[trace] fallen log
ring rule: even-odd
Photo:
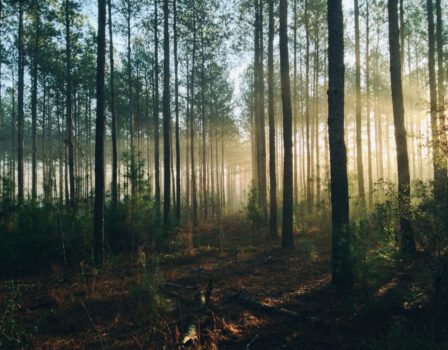
[[[298,318],[301,316],[297,312],[281,307],[271,306],[263,303],[250,296],[243,292],[239,292],[237,293],[229,294],[227,299],[235,300],[248,306],[259,309],[265,312],[272,313],[277,313],[294,318]]]
[[[168,283],[168,282],[163,284],[163,287],[171,287],[176,288],[187,289],[192,290],[198,288],[194,286],[184,285],[173,283]]]

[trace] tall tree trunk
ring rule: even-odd
[[[202,201],[204,218],[207,219],[208,215],[208,205],[207,182],[206,159],[206,126],[205,103],[205,67],[204,38],[203,27],[201,33],[201,94],[201,113],[202,135],[202,164],[201,168],[202,172],[201,179],[201,183],[203,200]]]
[[[308,213],[312,213],[313,209],[313,199],[311,171],[311,156],[310,133],[310,103],[309,99],[310,71],[310,39],[309,16],[309,0],[305,0],[305,20],[306,42],[306,54],[305,61],[306,59],[305,96],[305,111],[306,133],[306,190],[306,195],[307,209]]]
[[[189,59],[187,55],[186,62],[186,97],[187,95],[186,102],[186,133],[185,141],[186,145],[185,152],[186,163],[185,161],[186,175],[187,173],[186,180],[186,206],[189,211],[191,207],[190,196],[190,188],[191,190],[190,181],[190,156],[189,158],[190,146],[189,136],[190,134],[190,103],[189,99],[190,95],[189,68]]]
[[[349,205],[346,150],[344,138],[344,75],[345,71],[344,62],[344,36],[342,4],[342,0],[327,0],[328,20],[329,35],[328,40],[329,45],[328,52],[329,87],[328,92],[328,107],[329,111],[328,122],[330,155],[331,189],[332,219],[332,282],[336,285],[352,284],[352,275],[350,259],[350,237],[348,228],[349,220]]]
[[[265,127],[264,88],[264,75],[263,52],[263,1],[255,0],[255,9],[256,13],[255,26],[255,56],[254,72],[256,76],[255,85],[256,94],[255,103],[255,117],[257,133],[256,140],[257,168],[257,187],[259,199],[259,204],[264,215],[267,216],[267,208],[266,171],[266,152]]]
[[[370,210],[373,206],[373,181],[372,158],[372,153],[371,130],[371,112],[370,89],[370,22],[369,3],[370,2],[366,1],[366,52],[365,51],[366,69],[365,73],[366,75],[366,112],[367,122],[368,164],[368,186],[369,190],[368,197],[368,207]]]
[[[17,141],[18,159],[18,198],[19,204],[22,204],[24,199],[24,45],[23,32],[24,0],[19,0],[19,17],[18,40],[18,118],[17,125],[18,131],[17,135],[18,137]]]
[[[178,222],[180,222],[181,216],[181,199],[180,195],[181,187],[180,164],[180,146],[179,123],[179,91],[178,68],[178,50],[177,17],[177,0],[173,0],[173,14],[174,16],[173,21],[174,43],[174,59],[175,81],[175,137],[176,159],[176,218]]]
[[[159,146],[160,148],[159,137],[159,63],[158,52],[159,48],[158,31],[158,1],[154,0],[154,52],[155,57],[154,66],[154,92],[153,111],[154,133],[154,166],[155,188],[155,205],[156,215],[159,220],[160,216],[160,202],[161,198],[160,189],[160,170],[159,166],[160,160],[160,153]]]
[[[195,145],[195,137],[194,112],[195,114],[194,105],[195,105],[194,100],[195,96],[194,94],[195,76],[196,42],[196,38],[197,34],[196,25],[196,20],[195,3],[193,0],[193,39],[192,60],[190,96],[190,153],[191,175],[191,183],[192,189],[191,194],[192,198],[193,220],[193,225],[197,227],[198,221],[198,207],[197,196],[196,179],[195,156],[194,143]]]
[[[316,30],[315,49],[315,83],[314,81],[315,89],[315,112],[314,110],[315,118],[315,138],[315,147],[316,171],[315,175],[316,187],[316,197],[317,209],[319,212],[321,205],[321,186],[320,167],[321,169],[320,160],[320,149],[319,128],[319,80],[320,60],[319,55],[320,41],[319,26],[317,22],[315,30]]]
[[[376,133],[376,143],[378,148],[377,155],[377,180],[380,179],[384,180],[384,172],[383,149],[383,127],[382,118],[379,107],[379,94],[381,88],[377,81],[375,87],[375,101],[374,110],[376,125],[375,129]],[[375,76],[378,77],[379,75],[379,46],[380,30],[378,25],[376,36],[375,61]],[[381,193],[380,196],[381,199]]]
[[[105,81],[105,59],[106,41],[105,37],[106,25],[106,0],[98,0],[98,25],[97,48],[97,66],[96,89],[96,100],[97,104],[96,113],[95,153],[95,193],[94,216],[94,261],[96,265],[102,265],[104,254],[104,199],[105,185],[104,181],[105,177],[104,164],[104,146],[105,124],[105,93],[104,89]]]
[[[255,170],[255,177],[253,180],[254,184],[257,188],[257,191],[259,191],[259,166],[260,168],[259,159],[258,143],[259,137],[259,126],[258,128],[259,120],[259,95],[258,82],[259,78],[258,71],[259,61],[260,57],[259,52],[259,43],[260,45],[259,35],[260,33],[258,29],[259,25],[259,0],[254,0],[255,17],[254,24],[254,57],[253,72],[254,76],[253,83],[253,111],[252,120],[253,142],[254,162],[252,162],[252,165]]]
[[[441,165],[441,158],[437,110],[437,87],[435,65],[435,32],[433,4],[433,0],[427,0],[426,4],[428,28],[428,73],[430,97],[430,108],[432,140],[433,158],[434,182],[434,197],[439,204],[445,199],[446,175],[442,166]]]
[[[399,19],[400,23],[399,27],[400,31],[400,58],[402,66],[402,72],[403,74],[404,58],[404,41],[405,37],[404,18],[404,0],[399,0]]]
[[[264,63],[264,50],[263,27],[263,13],[264,1],[260,0],[259,5],[260,12],[259,29],[260,50],[259,51],[260,58],[259,59],[259,99],[259,138],[258,142],[260,155],[259,154],[260,162],[260,166],[259,170],[260,174],[259,183],[261,206],[263,213],[267,218],[267,190],[266,167],[266,148],[265,125],[265,104]]]
[[[277,237],[277,194],[276,167],[276,161],[275,150],[276,146],[275,137],[275,120],[274,89],[274,57],[273,53],[274,49],[273,47],[274,35],[274,0],[269,0],[269,27],[268,60],[268,85],[269,115],[269,164],[270,186],[270,204],[269,227],[269,232],[272,237]]]
[[[283,211],[282,248],[293,248],[294,244],[293,239],[293,173],[292,150],[292,116],[291,97],[289,71],[288,42],[287,29],[287,9],[288,5],[287,0],[280,0],[280,62],[281,76],[282,98],[283,122],[284,159],[283,198]]]
[[[2,83],[3,73],[2,69],[3,55],[3,48],[4,47],[0,46],[0,131],[2,131],[4,126],[4,121],[2,93]],[[2,161],[1,167],[1,171],[0,176],[6,176],[6,159],[7,155],[6,146],[4,150],[2,153],[2,158],[0,158],[1,163]],[[3,2],[4,1],[0,0],[0,36],[3,36],[3,30],[4,26],[3,19]]]
[[[39,10],[38,6],[33,7],[35,19],[34,17],[35,22],[34,43],[33,51],[32,72],[31,112],[32,126],[32,199],[35,200],[37,199],[37,89],[38,67],[38,54],[39,50],[40,28],[40,19]]]
[[[293,123],[294,127],[293,134],[294,134],[293,141],[293,155],[294,171],[293,169],[294,177],[294,204],[299,202],[298,188],[299,190],[298,181],[298,120],[298,98],[297,75],[297,39],[298,25],[297,4],[298,0],[294,0],[293,7],[294,14],[293,15],[293,43],[294,55],[293,80],[293,103],[292,107],[293,115]]]
[[[131,49],[131,35],[132,37],[131,28],[132,6],[131,0],[127,0],[126,18],[126,22],[127,28],[126,27],[127,41],[127,77],[128,101],[129,122],[130,144],[130,168],[131,196],[132,200],[136,199],[137,191],[137,173],[135,155],[134,132],[135,127],[134,104],[133,99],[132,72]]]
[[[404,255],[412,254],[415,250],[415,242],[410,222],[407,213],[410,203],[410,177],[406,133],[404,121],[404,114],[403,95],[401,75],[401,69],[400,50],[397,5],[397,0],[388,0],[389,34],[390,68],[393,111],[395,130],[395,134],[397,157],[398,183],[401,239],[401,250]]]
[[[112,168],[111,191],[111,197],[112,207],[116,208],[118,201],[118,179],[117,175],[118,169],[118,159],[117,136],[117,121],[115,99],[115,70],[114,63],[113,40],[113,26],[112,9],[111,0],[107,0],[108,6],[108,15],[109,21],[108,25],[109,35],[109,52],[110,74],[110,106],[112,121],[111,119],[112,127],[111,133],[112,139]]]
[[[17,141],[16,136],[17,127],[16,106],[16,96],[15,91],[16,93],[15,82],[16,84],[15,75],[15,71],[14,68],[11,72],[12,78],[11,101],[12,108],[11,109],[11,140],[10,138],[11,143],[10,156],[11,157],[10,162],[10,170],[9,168],[11,179],[12,184],[11,195],[11,199],[15,199],[15,191],[17,183],[16,182],[16,173],[15,169],[16,165],[16,149],[17,151],[16,144]]]
[[[70,4],[70,0],[65,0],[65,24],[66,58],[66,134],[68,157],[69,196],[67,199],[73,207],[76,201],[75,188],[75,174],[74,161],[75,153],[74,155],[73,132],[72,107],[72,92],[71,69],[71,37]]]
[[[365,196],[364,177],[363,159],[362,144],[362,131],[361,108],[362,108],[361,101],[361,73],[360,50],[359,16],[359,9],[358,0],[354,0],[355,26],[355,49],[356,71],[355,75],[356,93],[356,129],[357,169],[358,187],[358,191],[360,202],[361,210],[365,210],[366,204]]]
[[[442,202],[447,205],[448,195],[447,162],[446,151],[448,146],[446,133],[447,129],[445,110],[445,76],[443,42],[443,28],[442,13],[441,0],[436,0],[436,34],[437,50],[438,76],[438,115],[440,138],[440,142],[443,148],[440,161],[441,179],[443,189],[440,195]]]
[[[164,0],[163,4],[164,22],[164,79],[163,102],[163,123],[164,145],[164,205],[163,216],[164,224],[167,228],[170,222],[171,196],[171,173],[170,164],[171,154],[170,131],[171,124],[170,103],[170,56],[169,33],[169,15],[168,0]]]

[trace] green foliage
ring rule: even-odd
[[[146,254],[141,248],[138,253],[139,263],[142,268],[142,273],[140,281],[138,285],[134,286],[130,292],[130,296],[135,302],[138,308],[136,312],[142,319],[147,320],[152,315],[166,307],[167,302],[161,292],[161,287],[163,283],[163,277],[159,269],[159,260],[155,258],[146,259]]]
[[[148,191],[149,183],[144,177],[145,173],[144,169],[145,165],[141,152],[137,152],[135,145],[131,150],[123,153],[123,160],[125,164],[125,170],[124,177],[128,179],[125,183],[124,189],[127,197],[129,195],[129,191],[128,187],[131,182],[135,181],[137,186],[136,193],[139,194],[144,194],[147,189]]]
[[[319,255],[316,247],[312,239],[310,239],[309,235],[300,235],[298,239],[297,246],[297,248],[302,255],[308,260],[315,261],[319,258]]]
[[[352,240],[351,250],[354,274],[356,279],[362,286],[369,287],[377,287],[382,281],[389,271],[394,267],[398,257],[399,249],[396,239],[396,234],[395,229],[391,222],[391,226],[383,226],[382,224],[389,222],[388,216],[389,210],[389,201],[378,205],[372,213],[369,219],[362,219],[356,220],[351,224]]]
[[[429,182],[417,181],[415,185],[414,196],[414,204],[412,208],[413,224],[414,232],[417,241],[421,246],[429,257],[433,257],[440,256],[441,251],[448,246],[448,237],[446,233],[448,226],[448,218],[446,214],[446,203],[440,203],[434,198],[433,191],[433,184]]]
[[[36,272],[47,268],[53,264],[73,264],[89,258],[91,241],[91,211],[87,204],[79,203],[78,209],[66,208],[56,204],[39,204],[26,200],[22,206],[17,206],[7,199],[0,202],[0,264],[3,268],[0,274],[7,275],[25,272]]]
[[[262,228],[266,226],[267,220],[266,214],[264,213],[262,208],[260,204],[259,195],[259,191],[253,183],[248,192],[246,209],[246,213],[247,219],[251,222],[254,233]]]
[[[20,301],[21,291],[14,281],[7,281],[4,285],[5,289],[7,290],[8,296],[4,303],[0,304],[0,348],[5,350],[22,348],[31,346],[30,330],[25,327],[16,316],[16,312],[20,309]]]

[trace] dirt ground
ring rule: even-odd
[[[245,223],[223,222],[218,234],[211,228],[204,228],[198,236],[201,245],[197,249],[158,255],[159,272],[147,271],[141,266],[149,259],[148,253],[111,259],[101,272],[81,265],[66,275],[56,268],[49,273],[16,281],[16,285],[20,292],[14,312],[15,322],[28,332],[32,349],[315,349],[398,349],[413,348],[399,340],[408,335],[426,331],[427,315],[421,306],[408,307],[394,294],[392,286],[407,279],[397,274],[380,290],[368,292],[357,288],[349,293],[335,290],[330,283],[330,234],[314,230],[296,235],[296,250],[288,251],[278,248],[278,242],[267,241],[259,237],[254,241]],[[141,292],[145,278],[158,281],[161,290],[154,293],[157,306],[145,304],[146,300]],[[0,293],[0,302],[4,303],[10,297],[3,283]],[[447,329],[447,324],[437,325],[442,335]],[[415,341],[415,349],[426,349]]]

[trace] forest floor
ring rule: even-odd
[[[413,282],[406,272],[400,272],[388,277],[379,289],[356,288],[349,293],[335,290],[330,283],[330,235],[317,229],[296,235],[296,249],[287,251],[276,247],[279,243],[261,239],[253,240],[246,222],[237,218],[226,218],[221,224],[222,231],[217,233],[211,227],[203,227],[197,237],[201,242],[195,250],[158,255],[158,272],[148,272],[142,266],[143,255],[114,258],[100,271],[82,266],[63,277],[61,271],[54,269],[51,273],[15,280],[16,292],[13,310],[14,324],[28,334],[32,349],[175,349],[179,348],[204,349],[430,349],[427,334],[432,333],[433,348],[445,348],[448,331],[447,323],[432,325],[424,296],[414,293],[417,297],[404,299],[400,290],[411,290]],[[11,299],[11,289],[3,282],[0,291],[0,304]],[[151,285],[159,283],[160,291],[151,291]],[[145,289],[145,278],[150,281]]]

